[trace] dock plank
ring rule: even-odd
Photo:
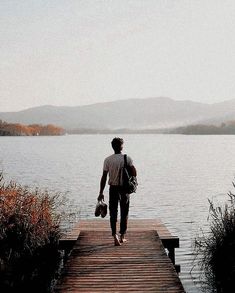
[[[161,222],[155,221],[137,221],[133,220],[129,222],[128,233],[128,242],[119,247],[113,245],[113,240],[110,231],[108,220],[90,220],[86,221],[81,221],[76,228],[79,233],[78,239],[67,262],[66,262],[62,276],[54,291],[58,293],[73,292],[111,292],[155,292],[178,293],[185,292],[178,276],[172,263],[166,254],[165,250],[156,229],[156,225],[161,226]],[[169,237],[169,231],[164,228],[162,234]]]

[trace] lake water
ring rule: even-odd
[[[138,171],[138,192],[131,196],[130,218],[160,218],[167,226],[172,233],[180,237],[180,248],[176,250],[176,263],[181,265],[180,277],[187,293],[201,292],[198,270],[196,266],[191,272],[193,265],[193,246],[195,237],[199,234],[201,228],[206,230],[208,213],[208,199],[225,203],[227,199],[227,191],[233,190],[232,183],[235,173],[235,136],[194,136],[172,135],[120,135],[125,139],[124,151],[131,156]],[[3,171],[5,179],[12,179],[24,185],[58,191],[67,194],[79,208],[79,218],[93,218],[95,205],[99,190],[99,184],[104,158],[112,153],[110,142],[114,135],[71,135],[56,137],[0,137],[0,167]],[[108,199],[108,187],[105,191],[106,199]]]

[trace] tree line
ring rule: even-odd
[[[4,121],[0,120],[0,136],[42,136],[59,135],[63,135],[64,133],[64,129],[60,127],[50,124],[46,125],[34,124],[29,125],[25,125],[18,123],[8,123]]]
[[[235,133],[235,121],[228,121],[230,122],[222,123],[218,126],[214,125],[207,125],[201,124],[191,125],[183,127],[180,127],[176,128],[169,133],[179,134],[198,135],[210,135],[227,134],[234,135]]]

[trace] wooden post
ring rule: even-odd
[[[174,247],[170,247],[172,248],[167,248],[169,253],[168,252],[168,256],[171,260],[174,266],[175,264],[175,251]]]

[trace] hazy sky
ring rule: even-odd
[[[14,111],[45,104],[58,105],[81,105],[99,102],[130,98],[141,98],[165,96],[178,100],[186,99],[211,103],[235,98],[235,0],[89,0],[27,0],[0,0],[0,111]]]

